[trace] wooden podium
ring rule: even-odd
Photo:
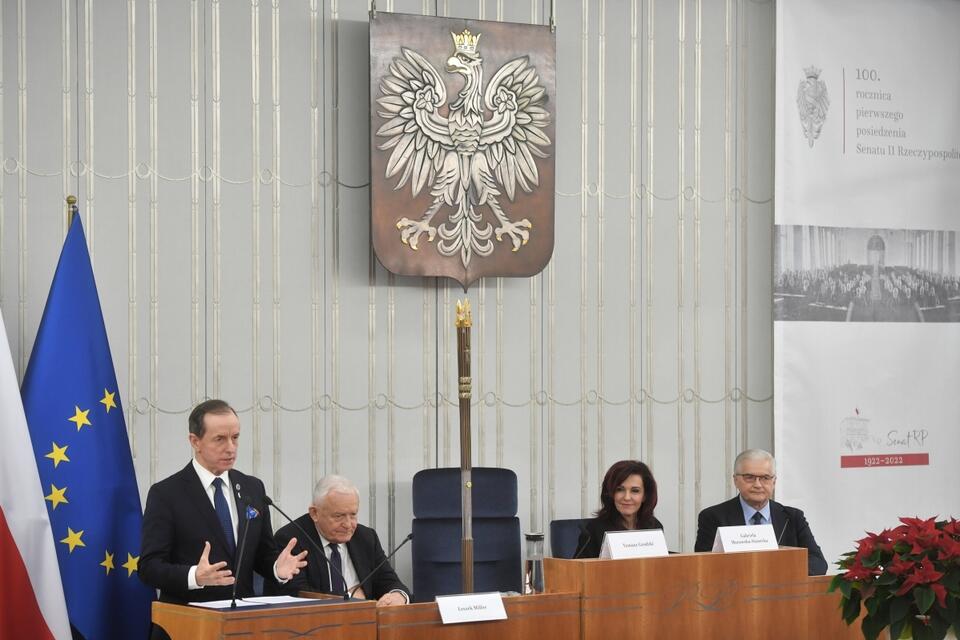
[[[443,625],[436,603],[423,603],[397,607],[383,607],[378,610],[379,640],[471,640],[539,638],[554,640],[576,640],[580,639],[580,596],[576,593],[554,593],[550,594],[515,596],[502,598],[508,619],[495,621]]]
[[[838,593],[827,594],[828,577],[807,577],[807,549],[782,548],[774,551],[727,553],[674,554],[667,557],[623,560],[581,560],[545,559],[545,585],[548,592],[578,592],[582,594],[582,638],[586,640],[632,637],[765,640],[771,638],[805,640],[809,638],[852,639],[860,637],[858,624],[848,627],[840,618]]]
[[[377,618],[375,601],[320,604],[268,605],[233,609],[213,609],[156,602],[152,606],[152,621],[165,629],[172,640],[202,640],[241,637],[245,640],[261,638],[279,640],[289,638],[335,640],[377,640]]]

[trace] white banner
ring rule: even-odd
[[[838,559],[865,532],[895,526],[898,516],[960,516],[960,331],[960,261],[957,244],[960,227],[960,46],[960,1],[947,0],[808,0],[778,3],[776,115],[776,218],[774,268],[774,402],[779,501],[804,510],[829,563]]]

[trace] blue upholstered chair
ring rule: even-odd
[[[573,519],[560,519],[551,521],[550,526],[550,535],[551,555],[556,558],[572,559],[577,550],[577,544],[581,532],[580,527],[584,520],[579,518]]]
[[[461,471],[457,468],[424,469],[414,476],[412,489],[413,499],[412,552],[414,597],[417,602],[433,601],[435,596],[462,592],[461,549]],[[517,514],[517,476],[512,470],[498,468],[474,468],[472,472],[473,485],[472,494],[473,513],[474,591],[521,591],[522,569],[520,525]]]

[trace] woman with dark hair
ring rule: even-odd
[[[576,558],[599,557],[604,536],[607,531],[662,529],[662,525],[653,514],[657,501],[657,487],[656,482],[648,466],[642,462],[633,460],[623,460],[613,464],[606,473],[601,488],[601,505],[594,518],[584,522],[578,542]]]

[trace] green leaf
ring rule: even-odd
[[[942,584],[950,591],[955,592],[960,590],[960,567],[953,567],[939,582]]]
[[[884,586],[894,584],[898,582],[898,578],[896,575],[889,573],[883,573],[875,580],[875,585],[880,586]]]
[[[843,618],[848,625],[852,624],[859,616],[861,607],[861,597],[859,592],[855,592],[852,597],[844,601],[843,604],[842,614]]]
[[[839,586],[841,593],[844,598],[850,598],[852,590],[852,585],[849,581],[841,579]]]
[[[943,614],[946,620],[955,626],[960,626],[960,599],[953,597],[948,597],[946,601],[946,607]]]
[[[863,565],[867,567],[874,567],[878,565],[881,559],[881,553],[879,549],[876,549],[868,558],[863,561]]]
[[[861,630],[866,640],[876,640],[887,625],[885,621],[876,617],[868,616],[863,618],[861,625]]]
[[[935,596],[931,588],[925,587],[918,587],[913,588],[913,596],[918,610],[921,615],[926,614],[932,605],[935,599]]]
[[[902,633],[907,622],[907,620],[905,617],[900,619],[896,622],[891,623],[890,628],[890,639],[899,639]]]
[[[842,576],[842,574],[835,574],[831,580],[828,589],[828,593],[833,593],[840,585],[840,583],[845,581]]]
[[[913,640],[942,640],[943,635],[938,635],[933,627],[925,625],[919,621],[915,621],[912,627],[912,634]]]
[[[937,640],[942,640],[945,636],[950,625],[938,615],[932,615],[930,621],[930,628],[934,634],[931,636]]]
[[[903,621],[909,611],[910,603],[904,595],[891,600],[890,611],[890,621],[891,625]],[[891,636],[895,638],[899,636]]]

